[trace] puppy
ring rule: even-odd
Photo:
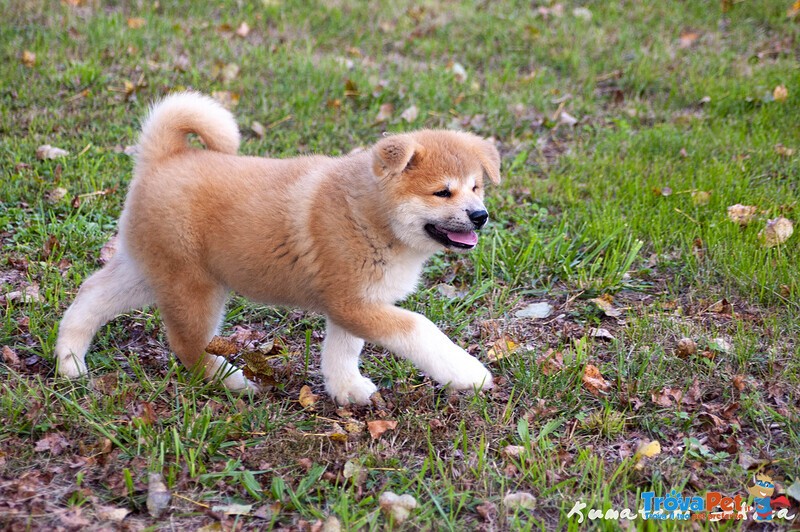
[[[493,378],[484,366],[447,338],[429,319],[394,305],[415,290],[424,262],[435,252],[447,248],[465,251],[474,247],[489,216],[483,202],[485,180],[499,182],[500,155],[492,144],[469,133],[431,130],[388,136],[367,150],[341,157],[307,156],[283,160],[238,156],[239,132],[233,116],[211,98],[188,92],[169,96],[153,107],[141,130],[133,177],[119,224],[119,250],[105,267],[86,279],[61,322],[55,351],[60,375],[75,377],[86,374],[85,355],[96,331],[117,314],[156,303],[164,320],[169,345],[184,365],[239,392],[259,387],[223,358],[203,351],[221,324],[226,300],[232,290],[260,303],[298,307],[326,315],[327,329],[321,356],[321,369],[328,394],[339,403],[368,404],[377,387],[359,372],[359,355],[365,340],[377,344],[410,361],[435,380],[456,389],[491,388]],[[200,137],[207,149],[195,149],[186,144],[189,133]]]

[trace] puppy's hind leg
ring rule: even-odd
[[[187,369],[201,372],[206,380],[219,380],[224,387],[232,391],[242,392],[247,390],[260,391],[259,386],[245,377],[242,371],[231,364],[223,357],[206,353],[205,349],[213,337],[220,323],[227,297],[227,290],[214,281],[199,274],[184,272],[176,272],[176,276],[166,281],[163,286],[157,287],[159,309],[163,318],[170,347]]]
[[[377,387],[368,379],[362,376],[358,368],[359,355],[364,345],[363,340],[351,334],[328,319],[321,358],[321,369],[325,382],[326,389],[329,395],[340,404],[347,404],[351,402],[361,405],[370,404],[370,396],[377,391]]]
[[[101,326],[118,314],[154,303],[153,292],[133,260],[121,248],[106,266],[88,278],[82,285],[76,298],[61,320],[55,349],[58,373],[66,377],[74,378],[87,373],[85,355],[94,336]]]

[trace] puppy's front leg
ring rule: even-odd
[[[349,333],[328,318],[321,359],[321,370],[324,377],[327,392],[338,404],[347,404],[351,402],[361,405],[370,404],[370,396],[377,391],[377,387],[368,379],[362,376],[358,367],[359,356],[364,344],[363,340]]]
[[[344,315],[337,317],[337,321],[351,332],[372,342],[381,345],[400,356],[409,360],[435,380],[456,389],[489,389],[492,385],[492,375],[478,360],[456,345],[429,320],[421,315],[389,305],[353,305]]]

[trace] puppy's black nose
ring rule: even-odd
[[[468,211],[468,216],[474,225],[477,230],[484,226],[488,219],[488,212],[484,210],[479,210],[475,211]]]

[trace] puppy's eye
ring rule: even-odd
[[[473,187],[472,191],[474,192],[478,192],[479,188],[477,185]]]
[[[447,189],[446,189],[438,191],[433,194],[438,197],[448,198],[452,196],[451,190]]]

